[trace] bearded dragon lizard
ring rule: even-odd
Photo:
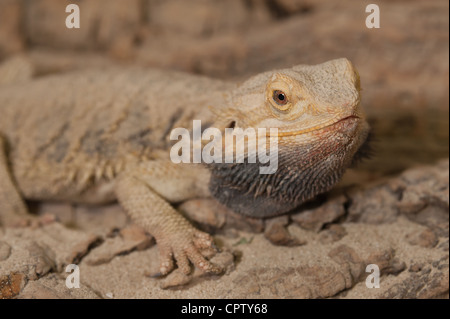
[[[54,200],[98,204],[117,200],[133,220],[156,238],[160,254],[160,274],[167,274],[177,267],[185,274],[191,272],[191,263],[206,272],[219,273],[221,269],[204,257],[214,249],[213,239],[209,234],[199,231],[171,205],[196,197],[212,197],[236,212],[258,218],[264,218],[285,213],[316,196],[331,189],[339,180],[367,139],[369,128],[360,105],[360,83],[358,73],[347,59],[339,59],[313,66],[304,65],[258,74],[239,84],[181,73],[148,69],[116,69],[80,71],[61,75],[51,75],[15,85],[5,85],[0,88],[0,216],[4,225],[12,225],[29,215],[24,200]],[[168,138],[172,129],[178,127],[191,128],[194,119],[201,119],[203,127],[230,128],[278,128],[278,170],[273,174],[259,174],[258,166],[247,164],[174,164],[169,157],[169,150],[173,142]]]

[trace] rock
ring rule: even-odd
[[[435,166],[421,166],[406,171],[399,176],[388,181],[383,181],[370,185],[366,186],[364,191],[354,189],[349,192],[350,204],[348,208],[348,220],[375,224],[384,223],[391,223],[397,218],[399,214],[404,214],[409,219],[425,225],[443,235],[448,229],[449,220],[448,217],[448,189],[449,185],[447,161],[444,161]]]
[[[232,228],[245,231],[254,232],[262,232],[264,229],[264,220],[252,218],[237,214],[230,210],[220,203],[213,199],[192,199],[194,200],[189,200],[183,203],[178,207],[179,211],[185,215],[188,219],[193,221],[201,230],[211,233],[215,233],[222,229],[226,229],[228,231]]]
[[[215,200],[211,199],[194,199],[185,202],[178,207],[180,211],[184,214],[191,220],[197,223],[199,227],[206,231],[216,231],[224,226],[226,221],[226,216],[228,209],[219,203]]]
[[[347,233],[344,227],[338,224],[331,224],[328,228],[322,231],[321,231],[319,239],[322,244],[329,244],[338,241],[344,237]]]
[[[401,261],[397,258],[395,258],[395,251],[391,248],[386,248],[386,249],[378,251],[373,252],[367,259],[366,264],[374,264],[378,266],[381,274],[391,274],[396,275],[405,270],[406,266],[405,262]]]
[[[397,275],[406,269],[406,264],[394,257],[394,251],[391,249],[371,251],[370,255],[366,258],[362,259],[354,249],[346,245],[340,245],[329,252],[328,256],[342,266],[349,270],[342,272],[349,287],[353,287],[357,283],[364,280],[365,276],[367,275],[366,270],[366,265],[373,264],[377,265],[380,271],[381,275],[386,275],[388,274]]]
[[[220,0],[216,1],[200,0],[194,0],[187,2],[182,0],[160,1],[150,0],[148,3],[148,15],[151,29],[152,27],[159,31],[168,32],[173,35],[177,34],[187,34],[193,36],[202,36],[206,35],[211,36],[219,32],[224,32],[232,30],[240,30],[248,21],[249,14],[243,1],[239,0]]]
[[[288,246],[297,246],[306,244],[306,241],[297,238],[291,235],[286,228],[289,222],[288,215],[273,218],[266,220],[265,224],[265,228],[264,235],[271,243],[275,245]]]
[[[85,255],[93,248],[99,245],[103,240],[102,238],[96,235],[91,235],[85,240],[80,242],[74,246],[73,246],[67,259],[67,263],[70,264],[78,264]]]
[[[38,282],[30,282],[23,291],[18,298],[19,299],[69,299],[71,295],[67,294],[59,294],[55,291],[45,286]]]
[[[424,267],[424,265],[420,263],[415,263],[413,264],[412,264],[408,270],[410,272],[417,272],[421,271]]]
[[[0,241],[0,262],[5,260],[9,257],[11,252],[11,248],[6,242],[2,241]]]
[[[345,214],[345,210],[344,205],[347,201],[345,197],[342,195],[332,199],[319,207],[314,209],[308,209],[292,215],[290,217],[293,221],[299,225],[300,227],[318,232],[322,229],[325,224],[334,222]]]
[[[79,288],[67,288],[66,284],[65,279],[59,277],[55,274],[51,274],[47,276],[36,281],[31,281],[27,283],[27,284],[16,298],[19,299],[72,299],[76,298],[93,299],[98,299],[99,297],[89,288],[85,285],[81,283]]]
[[[8,274],[12,272],[25,274],[28,279],[35,280],[41,277],[51,271],[63,271],[67,264],[79,262],[82,257],[87,254],[92,247],[99,241],[99,237],[95,235],[78,231],[68,229],[56,222],[36,229],[29,228],[15,229],[7,230],[2,241],[7,243],[12,248],[8,258],[0,262],[0,276]]]
[[[235,266],[234,261],[235,261],[235,257],[231,252],[227,251],[222,251],[211,258],[210,261],[214,264],[222,268],[223,269],[225,274],[229,274],[230,272],[234,270]]]
[[[422,210],[418,213],[413,215],[406,215],[407,218],[415,222],[430,228],[437,236],[444,237],[448,238],[449,230],[449,217],[448,210],[443,210],[442,208],[434,206],[428,206]]]
[[[135,224],[131,224],[120,230],[119,233],[125,241],[126,240],[135,241],[139,242],[144,241],[148,239],[148,236],[143,228]]]
[[[30,276],[29,274],[28,279],[35,280],[44,275],[55,269],[56,269],[56,265],[55,256],[54,252],[48,247],[42,244],[40,245],[34,242],[27,247],[29,255],[33,259],[32,263],[34,266],[34,273]]]
[[[401,213],[406,214],[415,214],[430,205],[440,207],[445,210],[449,210],[449,174],[448,161],[443,161],[434,167],[426,166],[405,171],[401,176],[401,178],[407,186],[403,192],[401,200],[397,205]]]
[[[384,269],[383,268],[383,273],[386,274],[398,275],[400,273],[404,271],[407,267],[405,262],[398,259],[399,258],[394,258],[389,266]]]
[[[145,231],[140,227],[136,225],[131,225],[119,231],[121,236],[119,236],[112,238],[108,238],[98,247],[92,250],[85,260],[88,265],[98,265],[110,262],[115,256],[124,255],[128,254],[136,250],[139,251],[143,250],[151,246],[153,242],[153,238],[145,233]]]
[[[114,296],[113,293],[110,292],[105,294],[106,297],[111,299],[115,297]]]
[[[402,194],[402,198],[397,204],[398,210],[409,219],[428,227],[438,236],[448,237],[449,225],[449,164],[448,160],[444,160],[439,162],[436,166],[423,166],[408,170],[403,173],[400,178],[406,185]]]
[[[13,245],[14,248],[10,250],[9,256],[0,263],[0,276],[7,277],[11,274],[22,274],[26,280],[36,280],[50,272],[56,270],[56,263],[54,251],[42,243],[38,243],[33,241],[24,240],[17,244]]]
[[[430,248],[434,247],[438,243],[438,239],[434,232],[429,229],[424,230],[418,234],[416,233],[412,233],[407,235],[406,240],[412,245],[417,245],[426,248]]]
[[[264,229],[264,221],[260,219],[252,218],[241,215],[228,210],[226,214],[226,223],[225,227],[230,228],[235,228],[239,230],[256,233],[262,232]]]
[[[449,251],[449,239],[447,239],[445,240],[438,245],[438,248],[441,249],[441,250],[446,252]]]
[[[0,2],[0,61],[7,56],[20,52],[25,48],[25,39],[21,31],[23,20],[22,11],[25,3],[13,0],[4,0]]]
[[[348,210],[348,220],[374,224],[388,223],[392,222],[397,218],[398,212],[396,204],[398,203],[400,194],[397,188],[392,189],[389,185],[383,183],[377,185],[371,186],[364,191],[359,190],[351,191],[348,196],[350,197],[350,204]]]
[[[125,38],[133,39],[136,35],[138,31],[141,19],[140,10],[140,1],[136,0],[126,1],[109,0],[89,1],[78,4],[80,8],[80,28],[76,29],[69,29],[65,27],[65,21],[69,13],[64,12],[68,3],[55,0],[40,0],[25,3],[25,30],[27,38],[32,45],[39,45],[62,49],[87,49],[112,48],[115,46],[122,46],[119,51],[129,50],[119,43]],[[117,47],[113,50],[118,50]],[[130,44],[133,42],[126,42]]]
[[[352,286],[359,280],[365,269],[365,265],[362,259],[358,255],[355,250],[348,246],[344,245],[340,245],[329,252],[328,255],[332,259],[339,264],[348,267],[348,274],[350,275],[346,280],[348,288]]]
[[[30,59],[22,55],[16,55],[4,61],[0,65],[0,85],[15,84],[21,84],[30,80],[35,72],[34,67]]]
[[[18,273],[12,273],[8,275],[0,276],[0,299],[9,299],[14,297],[18,295],[25,285],[26,283],[26,277],[24,274]]]
[[[240,299],[247,295],[247,298],[254,297],[263,294],[269,298],[276,298],[280,296],[285,296],[285,298],[324,298],[332,296],[345,289],[348,284],[342,274],[333,267],[315,265],[317,266],[301,266],[294,268],[258,268],[244,275],[237,277],[233,282],[241,288],[238,295]]]
[[[381,298],[417,298],[421,299],[438,298],[448,298],[449,285],[448,256],[447,256],[446,260],[441,260],[433,269],[427,268],[413,272],[409,272],[410,276],[406,279],[398,284],[394,285],[381,295]],[[440,264],[445,266],[441,269],[438,269]]]

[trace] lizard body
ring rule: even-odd
[[[229,89],[230,85],[219,81],[177,73],[169,73],[156,70],[120,69],[111,69],[104,71],[84,71],[32,81],[26,88],[20,86],[6,87],[2,92],[2,100],[0,125],[2,133],[12,147],[8,155],[16,181],[25,198],[38,200],[47,199],[58,199],[92,203],[103,203],[114,199],[113,192],[105,192],[105,198],[99,194],[92,195],[92,185],[96,188],[112,180],[125,169],[140,162],[153,159],[170,147],[169,132],[176,127],[190,127],[194,118],[202,118],[205,122],[212,119],[208,108],[202,107],[214,102],[214,98],[221,98],[223,91]],[[206,93],[202,87],[210,88]]]
[[[0,88],[0,216],[5,224],[10,224],[19,216],[27,216],[27,210],[22,199],[57,200],[102,204],[117,199],[134,221],[155,237],[160,250],[160,272],[167,275],[176,265],[185,273],[189,273],[191,262],[205,271],[221,272],[203,256],[213,249],[212,237],[196,229],[170,205],[192,198],[212,196],[236,212],[255,217],[267,217],[285,213],[318,194],[329,190],[340,178],[366,140],[369,130],[360,107],[359,76],[349,61],[340,59],[313,66],[300,65],[293,68],[262,73],[239,84],[179,73],[155,70],[119,69],[84,71],[38,79],[21,85],[8,85]],[[201,119],[204,127],[228,128],[278,128],[279,167],[275,174],[260,175],[256,164],[174,164],[169,157],[170,142],[169,135],[174,127],[192,128],[193,119]]]

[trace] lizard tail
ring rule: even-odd
[[[0,64],[0,86],[5,85],[14,84],[18,84],[23,83],[29,81],[32,77],[34,73],[34,68],[32,63],[30,59],[23,55],[17,55],[7,59]]]

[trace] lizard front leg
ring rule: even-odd
[[[209,234],[199,231],[174,209],[161,195],[167,193],[168,183],[175,188],[171,190],[176,198],[183,198],[187,193],[191,193],[193,188],[187,189],[179,183],[177,189],[177,181],[170,182],[170,176],[163,173],[172,172],[178,172],[176,179],[191,177],[185,175],[187,171],[177,168],[171,163],[150,162],[128,171],[118,178],[116,186],[116,197],[132,219],[155,237],[160,250],[160,274],[165,275],[174,269],[176,260],[178,268],[187,275],[191,272],[190,262],[205,272],[220,273],[222,270],[207,260],[201,253],[210,253],[214,246],[213,239]],[[184,187],[185,194],[181,193]]]

